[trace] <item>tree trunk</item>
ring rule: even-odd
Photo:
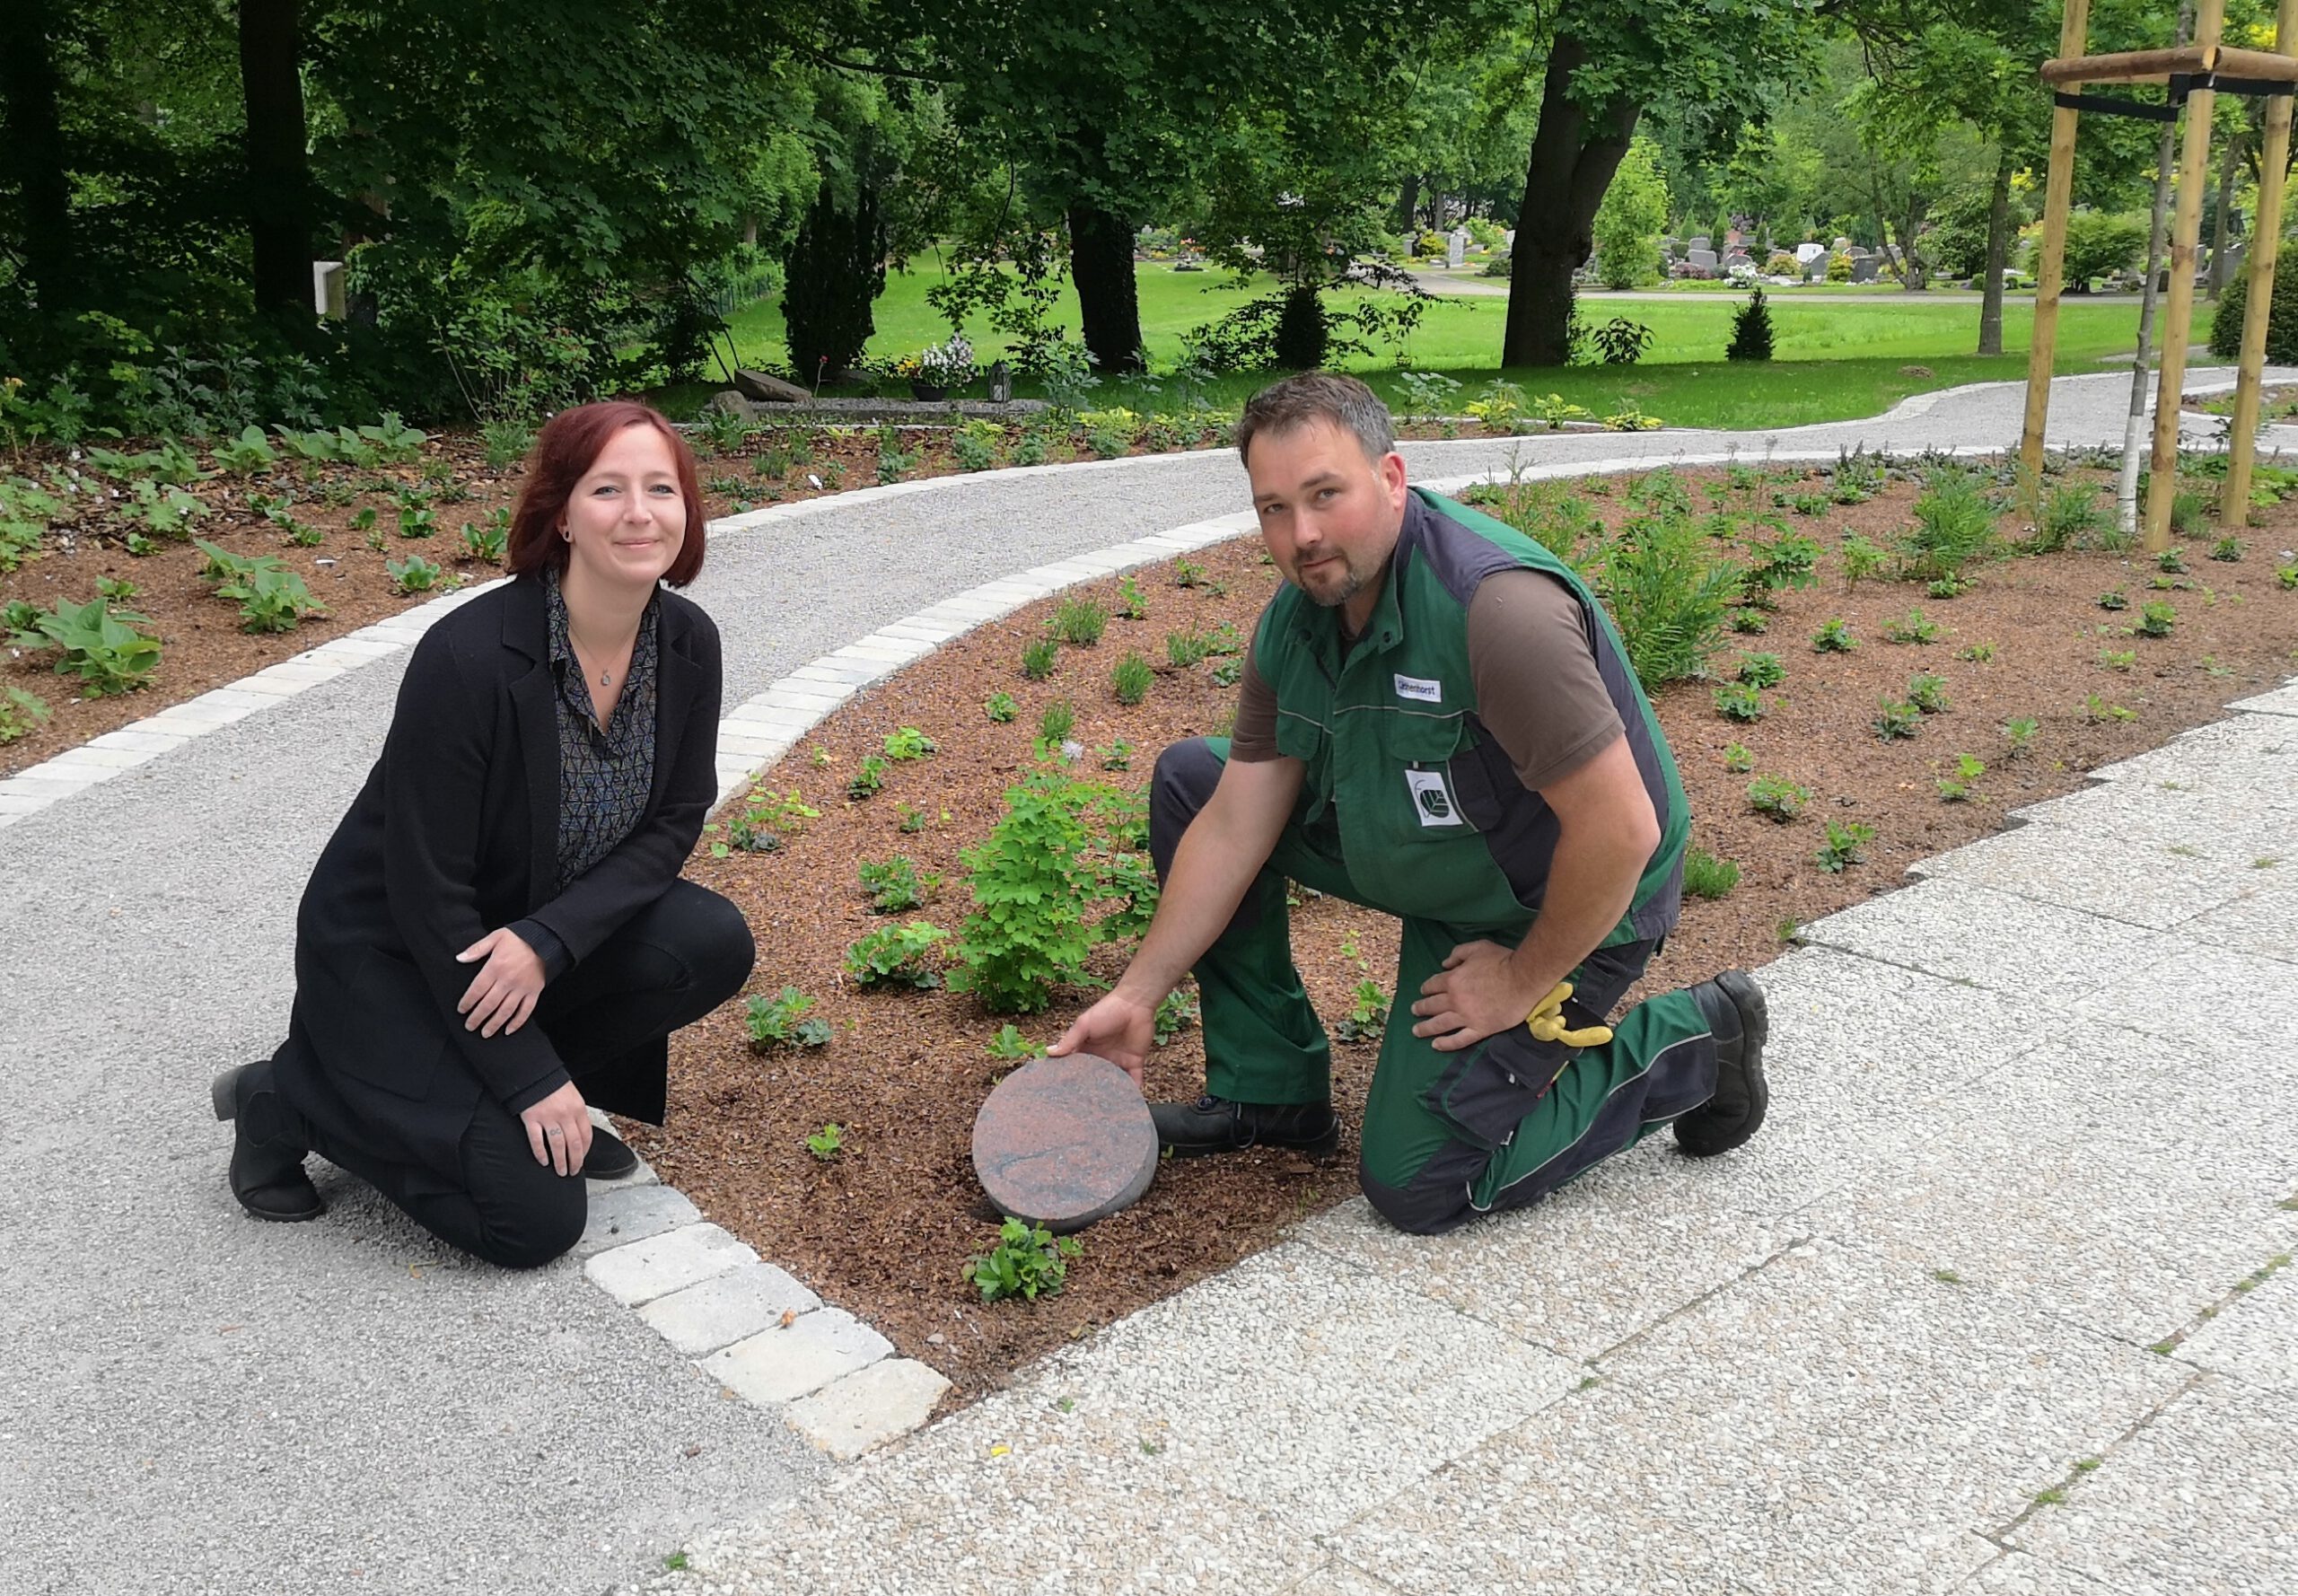
[[[1983,296],[1977,353],[1982,355],[2003,354],[2003,320],[2004,276],[2009,245],[2009,196],[2013,164],[2006,146],[1999,154],[1990,197],[1987,245],[1984,255]]]
[[[2241,135],[2227,139],[2220,167],[2212,241],[2207,274],[2206,297],[2215,303],[2219,297],[2225,282],[2224,256],[2232,236],[2231,215],[2240,170]]]
[[[1142,340],[1133,258],[1133,229],[1125,219],[1079,199],[1068,207],[1073,278],[1079,295],[1083,341],[1102,375],[1127,374],[1143,370]]]
[[[307,130],[300,71],[300,0],[239,0],[239,45],[246,115],[247,190],[254,299],[259,311],[308,320],[313,315]]]
[[[1408,238],[1416,231],[1415,221],[1420,182],[1420,174],[1415,173],[1407,176],[1402,185],[1399,202],[1397,229],[1399,233]]]
[[[4,108],[6,137],[0,141],[0,169],[12,172],[18,195],[24,274],[43,312],[56,317],[75,303],[83,282],[74,258],[68,180],[58,107],[58,79],[49,46],[48,0],[13,0],[0,8],[0,106]]]
[[[1564,365],[1568,361],[1574,273],[1593,253],[1592,222],[1605,191],[1627,150],[1639,112],[1636,106],[1618,101],[1592,115],[1568,95],[1572,75],[1587,58],[1586,48],[1575,38],[1558,37],[1548,62],[1539,117],[1529,154],[1526,184],[1511,262],[1511,281],[1502,358],[1503,366]]]

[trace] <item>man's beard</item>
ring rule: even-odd
[[[1296,584],[1313,603],[1324,608],[1338,608],[1362,592],[1376,575],[1378,572],[1359,569],[1343,555],[1325,563],[1338,563],[1341,568],[1339,575],[1329,588],[1313,588],[1296,575]]]

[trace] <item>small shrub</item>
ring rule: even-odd
[[[1691,896],[1706,899],[1720,899],[1729,895],[1740,881],[1741,872],[1735,862],[1715,856],[1697,846],[1687,849],[1684,862],[1683,890]]]
[[[937,750],[937,744],[915,726],[902,725],[883,740],[882,750],[886,759],[898,762],[915,761],[929,758]]]
[[[829,1122],[804,1138],[804,1144],[810,1152],[818,1161],[827,1162],[838,1156],[843,1145],[842,1127],[835,1122]]]
[[[1903,573],[1909,580],[1962,583],[1966,566],[2000,554],[1997,513],[1988,502],[1981,478],[1976,473],[1951,468],[1934,472],[1912,508],[1916,524],[1899,541]]]
[[[924,921],[913,921],[902,925],[881,927],[864,935],[847,947],[843,967],[858,987],[904,986],[917,989],[931,989],[943,985],[942,978],[926,962],[949,934]]]
[[[1830,819],[1825,822],[1826,841],[1814,857],[1820,869],[1830,873],[1839,873],[1851,864],[1865,863],[1864,846],[1873,838],[1873,828],[1863,824],[1839,821]]]
[[[2040,522],[2026,548],[2032,553],[2049,553],[2077,546],[2107,531],[2111,524],[2110,516],[2095,503],[2099,489],[2093,485],[2068,484],[2054,487],[2044,504]]]
[[[395,592],[403,595],[430,591],[438,584],[443,574],[442,567],[422,557],[410,555],[405,561],[387,559],[385,565]]]
[[[2134,668],[2137,660],[2136,650],[2118,651],[2101,648],[2097,657],[2097,662],[2103,669],[2126,672]]]
[[[1811,645],[1816,653],[1849,653],[1860,646],[1849,631],[1847,624],[1842,618],[1832,618],[1823,622],[1812,636]]]
[[[2107,591],[2100,594],[2096,601],[2099,608],[2110,612],[2121,611],[2128,608],[2129,599],[2119,587]]]
[[[1855,587],[1860,581],[1878,578],[1886,569],[1891,557],[1889,550],[1857,533],[1846,533],[1841,547],[1846,587]]]
[[[1774,353],[1774,331],[1764,291],[1759,286],[1752,291],[1750,298],[1734,314],[1732,336],[1726,350],[1726,359],[1733,361],[1769,361]]]
[[[1096,645],[1105,631],[1109,617],[1105,607],[1091,598],[1077,597],[1065,600],[1058,605],[1048,624],[1053,638],[1081,647]]]
[[[2011,756],[2015,757],[2028,749],[2039,727],[2039,722],[2033,716],[2008,718],[2000,728],[2009,743]]]
[[[1332,1027],[1332,1039],[1345,1044],[1379,1041],[1387,1025],[1390,1003],[1385,989],[1368,977],[1359,980],[1352,991],[1352,1004],[1349,1013],[1337,1021]]]
[[[1879,714],[1871,723],[1880,741],[1913,738],[1920,728],[1921,712],[1913,702],[1897,701],[1879,697]]]
[[[1153,1019],[1153,1045],[1158,1047],[1168,1045],[1199,1017],[1198,1003],[1195,996],[1185,989],[1176,989],[1161,1001]]]
[[[2180,548],[2171,548],[2161,550],[2154,558],[2159,572],[2167,574],[2185,574],[2188,569]]]
[[[1592,332],[1591,340],[1601,362],[1609,365],[1629,365],[1636,363],[1649,348],[1654,338],[1653,329],[1626,317],[1614,317]]]
[[[1741,653],[1736,679],[1741,682],[1758,688],[1776,687],[1784,680],[1785,673],[1783,663],[1775,653]]]
[[[2209,557],[2215,561],[2229,563],[2238,563],[2242,559],[2245,550],[2239,538],[2230,535],[2219,539],[2213,545]]]
[[[1631,667],[1647,690],[1668,681],[1697,677],[1720,645],[1724,618],[1745,577],[1734,563],[1712,557],[1706,535],[1688,511],[1670,509],[1632,516],[1608,555],[1601,584],[1604,599],[1617,625]]]
[[[124,694],[143,687],[161,659],[160,640],[137,628],[149,623],[147,617],[128,610],[113,610],[101,596],[83,606],[61,606],[52,610],[38,610],[21,601],[12,602],[7,611],[12,643],[20,647],[58,649],[55,673],[80,678],[82,697],[91,698]]]
[[[1928,715],[1946,713],[1949,707],[1944,678],[1933,674],[1918,674],[1911,679],[1908,689],[1908,699],[1921,714]]]
[[[2176,611],[2169,601],[2150,601],[2142,606],[2139,620],[2134,629],[2136,635],[2151,638],[2164,638],[2171,635],[2176,620]]]
[[[813,1048],[827,1044],[833,1037],[833,1028],[823,1019],[808,1017],[815,1005],[813,1000],[802,995],[796,987],[785,986],[773,998],[754,995],[746,1004],[745,1024],[753,1049],[762,1051],[773,1047]]]
[[[1146,660],[1137,653],[1127,652],[1113,668],[1110,679],[1112,692],[1119,703],[1127,706],[1137,706],[1145,698],[1153,681],[1153,673]]]
[[[1750,783],[1746,791],[1750,808],[1779,823],[1791,821],[1812,795],[1811,789],[1776,776],[1759,776]]]
[[[1958,757],[1956,772],[1952,776],[1940,777],[1936,784],[1943,799],[1948,802],[1967,802],[1972,797],[1972,785],[1987,768],[1985,763],[1971,754],[1964,753]]]
[[[1928,645],[1935,640],[1939,632],[1938,625],[1925,618],[1919,608],[1911,608],[1903,619],[1887,623],[1882,630],[1885,642],[1897,645]]]
[[[1761,719],[1767,711],[1760,693],[1754,686],[1742,682],[1718,687],[1713,690],[1713,700],[1719,714],[1728,720],[1744,723],[1751,723]]]
[[[984,711],[987,719],[994,723],[1008,723],[1017,718],[1019,705],[1010,694],[1001,690],[993,694],[985,701]]]
[[[2177,489],[2173,494],[2169,513],[2169,528],[2176,536],[2197,537],[2205,530],[2207,517],[2206,501],[2202,492],[2192,489]]]
[[[1046,680],[1052,674],[1057,656],[1057,645],[1052,638],[1031,642],[1023,648],[1022,658],[1022,671],[1026,679],[1033,680]]]
[[[1732,611],[1729,618],[1729,626],[1732,632],[1746,635],[1762,635],[1768,632],[1769,618],[1758,609],[1741,608]]]
[[[522,420],[505,419],[484,423],[479,429],[488,468],[501,469],[518,463],[532,446],[535,432]]]
[[[1745,773],[1753,768],[1753,758],[1751,753],[1743,744],[1732,742],[1725,749],[1723,763],[1726,772]]]
[[[1081,1244],[1073,1237],[1056,1238],[1043,1224],[1033,1227],[1020,1219],[1007,1218],[1001,1226],[999,1244],[987,1255],[969,1260],[968,1270],[985,1303],[1017,1296],[1031,1302],[1040,1295],[1057,1295],[1063,1287],[1069,1259],[1081,1254]]]
[[[10,687],[0,697],[0,746],[26,736],[50,717],[51,711],[46,702],[38,696],[23,688]]]
[[[1174,585],[1183,588],[1191,588],[1203,585],[1205,582],[1205,570],[1201,564],[1184,558],[1176,557],[1171,563],[1171,578]]]
[[[2298,565],[2278,566],[2276,573],[2276,584],[2283,591],[2298,590]]]
[[[873,796],[882,790],[887,762],[881,755],[870,755],[864,759],[858,770],[846,785],[845,792],[848,800],[862,801]]]
[[[920,874],[913,859],[898,854],[881,864],[864,860],[857,864],[857,878],[862,890],[869,896],[871,911],[876,914],[901,913],[919,908],[938,886],[943,877],[937,874]]]
[[[1210,653],[1210,641],[1202,634],[1193,629],[1188,632],[1171,631],[1165,636],[1165,646],[1169,663],[1176,669],[1186,670],[1201,662]]]
[[[1057,745],[1067,738],[1075,726],[1074,706],[1066,700],[1057,700],[1047,707],[1041,715],[1039,731],[1039,742]]]

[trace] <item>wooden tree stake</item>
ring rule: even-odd
[[[2054,108],[2047,189],[2030,336],[2030,373],[2020,457],[2025,481],[2038,486],[2041,476],[2059,303],[2064,280],[2064,250],[2072,187],[2078,112],[2064,107]],[[2061,57],[2080,57],[2086,50],[2089,0],[2066,0],[2059,49]]]
[[[2246,528],[2267,336],[2278,251],[2285,172],[2293,118],[2293,100],[2285,94],[2268,100],[2262,149],[2258,206],[2246,267],[2248,282],[2227,469],[2220,495],[2220,524],[2223,531],[2232,535]],[[2298,0],[2282,0],[2277,13],[2276,49],[2285,52],[2298,45]]]
[[[2170,274],[2145,518],[2145,549],[2156,553],[2169,546],[2170,511],[2176,488],[2176,469],[2184,371],[2189,341],[2202,197],[2208,182],[2209,149],[2215,92],[2205,89],[2190,93],[2186,103],[2185,134],[2169,259]],[[2223,31],[2224,0],[2201,0],[2194,42],[2206,52],[2215,51]]]

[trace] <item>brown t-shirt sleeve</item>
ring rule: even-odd
[[[1519,568],[1496,573],[1480,583],[1468,609],[1468,653],[1478,701],[1478,715],[1509,756],[1523,786],[1535,791],[1571,773],[1623,733],[1623,723],[1602,681],[1579,604],[1563,583],[1539,571]]]
[[[1277,700],[1274,690],[1259,673],[1250,645],[1245,651],[1239,702],[1232,732],[1231,759],[1250,763],[1265,762],[1281,757],[1276,740]]]

